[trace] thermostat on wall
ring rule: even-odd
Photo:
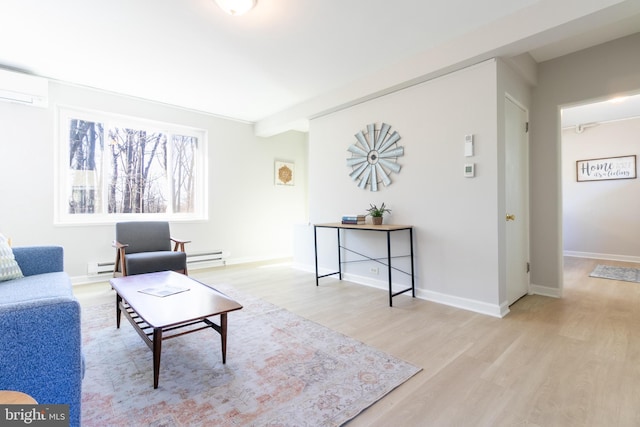
[[[469,163],[471,164],[465,164],[464,167],[464,176],[467,177],[474,177],[475,175],[475,164],[473,163]]]

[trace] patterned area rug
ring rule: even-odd
[[[634,282],[640,283],[640,269],[636,268],[622,267],[611,266],[601,265],[597,265],[596,267],[590,275],[590,277],[594,277],[608,279],[623,281]]]
[[[212,330],[205,330],[163,342],[158,390],[153,388],[152,353],[123,316],[120,330],[115,327],[115,295],[113,304],[83,308],[83,340],[87,366],[83,383],[82,426],[91,426],[338,426],[348,421],[414,375],[421,369],[264,301],[239,293],[226,285],[215,287],[240,302],[245,308],[228,314],[229,322],[226,364],[222,365],[219,334]]]

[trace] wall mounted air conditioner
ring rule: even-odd
[[[48,107],[48,80],[44,78],[0,69],[0,101],[12,102],[46,108]]]

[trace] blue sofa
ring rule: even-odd
[[[8,281],[0,282],[0,389],[21,391],[30,395],[40,404],[68,404],[70,412],[70,426],[79,426],[81,414],[81,385],[83,373],[80,309],[79,301],[74,297],[69,277],[63,270],[63,248],[56,246],[13,247],[15,258],[25,277]]]

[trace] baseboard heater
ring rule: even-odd
[[[221,249],[212,251],[197,253],[187,253],[187,265],[188,269],[194,269],[210,267],[225,264],[225,253]],[[89,262],[87,266],[87,272],[88,276],[106,275],[112,274],[114,269],[114,261],[108,262]]]

